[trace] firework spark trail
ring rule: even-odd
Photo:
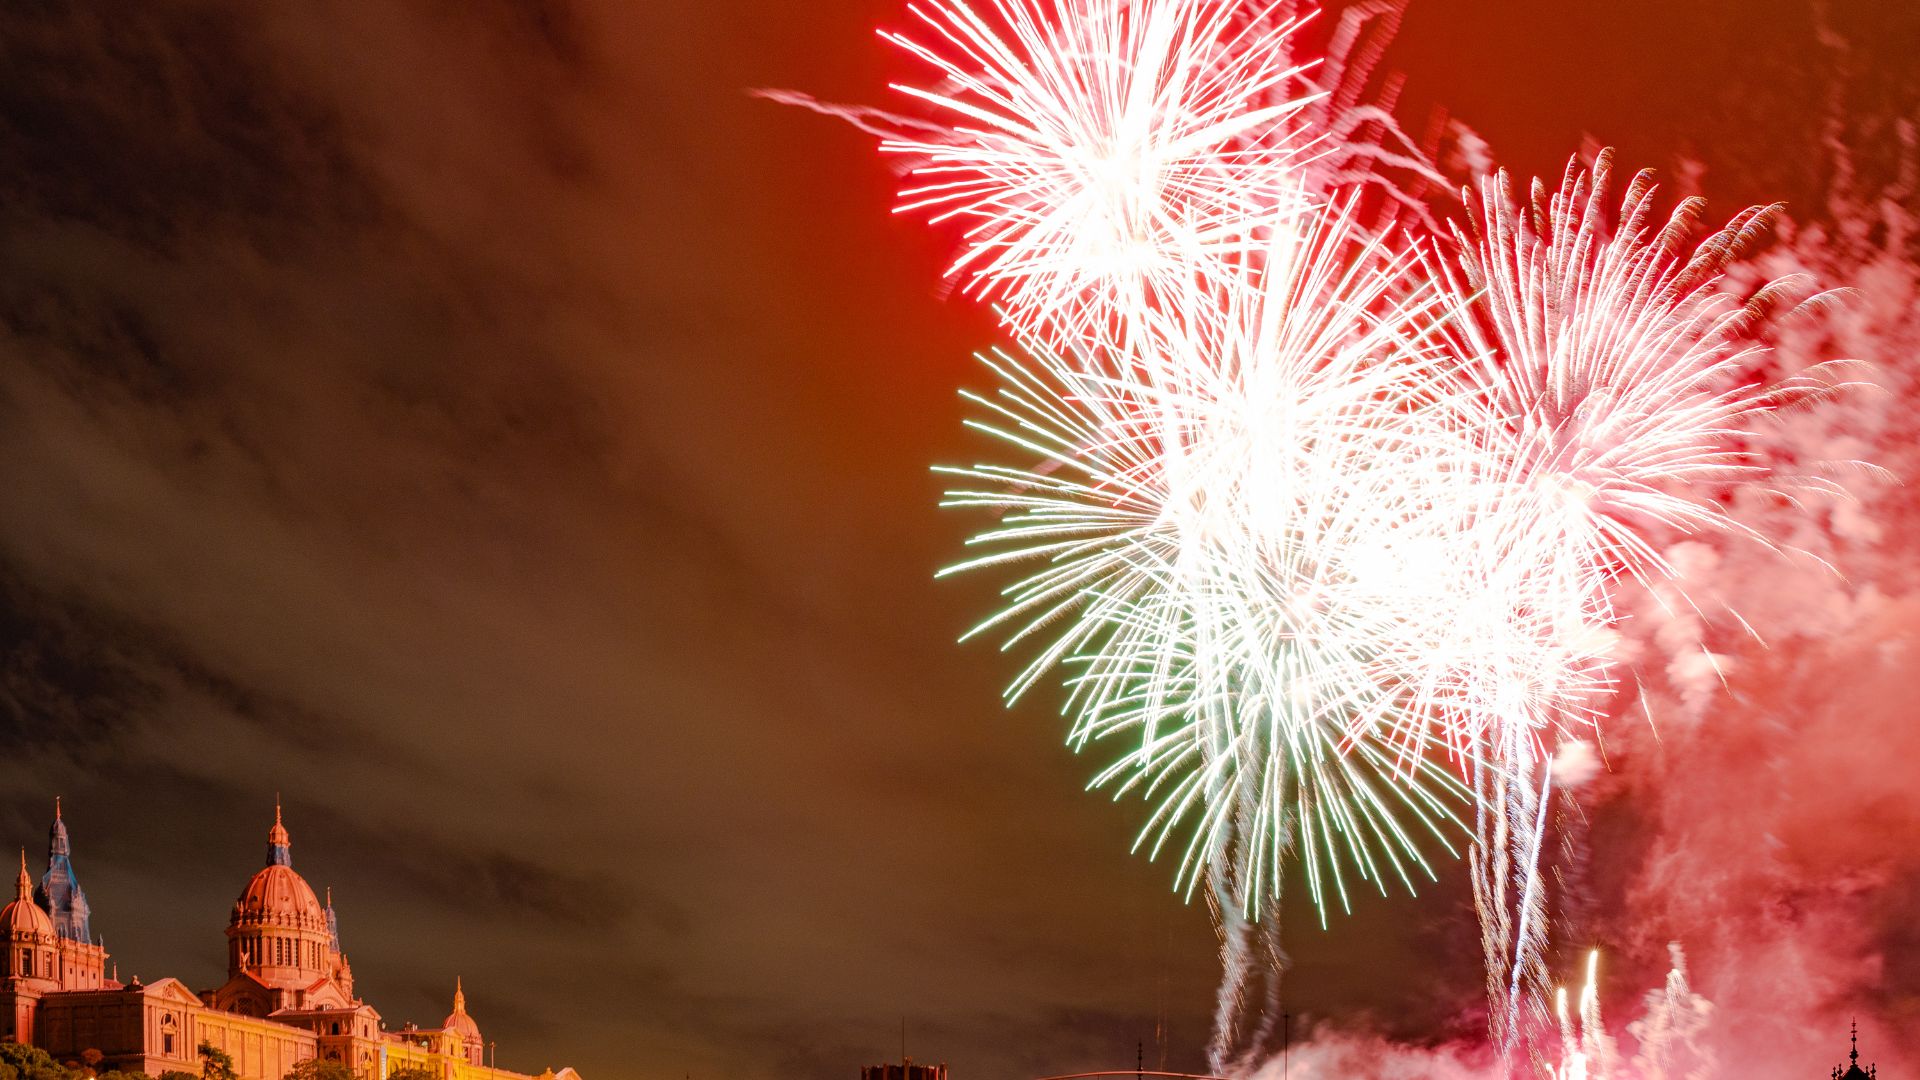
[[[1240,1075],[1251,1071],[1270,1042],[1275,1019],[1279,1014],[1280,993],[1286,958],[1281,945],[1277,898],[1271,898],[1262,917],[1250,918],[1240,910],[1241,890],[1234,877],[1234,863],[1225,851],[1217,852],[1208,873],[1206,901],[1220,939],[1222,978],[1216,997],[1213,1028],[1208,1047],[1208,1060],[1215,1075]],[[1261,986],[1261,1000],[1255,1004],[1253,1029],[1247,1031],[1250,989]]]

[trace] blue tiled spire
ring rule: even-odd
[[[60,799],[56,797],[55,817],[50,830],[48,853],[48,867],[40,882],[35,899],[51,916],[57,932],[62,938],[91,943],[89,906],[71,863],[71,843],[61,812]]]

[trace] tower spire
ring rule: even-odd
[[[324,908],[325,921],[332,949],[337,953],[342,949],[340,939],[338,918],[331,901],[331,888],[329,884],[326,889],[326,896]]]
[[[1857,1038],[1858,1034],[1857,1017],[1851,1022],[1851,1041],[1852,1047],[1850,1051],[1850,1061],[1856,1065],[1858,1060]]]
[[[32,885],[31,879],[28,873],[24,846],[20,850],[19,872],[16,882],[16,899],[20,901],[30,901],[31,897]]]
[[[49,840],[49,857],[66,856],[71,853],[70,840],[63,818],[60,796],[56,796],[55,817],[50,827]]]
[[[56,794],[55,815],[49,830],[46,870],[40,880],[36,899],[54,920],[56,931],[62,938],[83,943],[91,940],[90,908],[71,861],[72,845],[63,817],[62,798]]]
[[[465,1011],[465,999],[462,984],[461,977],[456,975],[456,991],[454,997],[454,1010],[455,1014],[463,1014]]]

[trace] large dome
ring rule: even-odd
[[[281,819],[280,807],[276,804],[275,821],[270,831],[267,864],[252,876],[235,904],[232,919],[232,926],[302,929],[325,932],[328,925],[324,909],[313,889],[291,866],[289,835]]]
[[[315,893],[301,876],[288,865],[270,865],[259,870],[250,880],[236,903],[235,921],[257,922],[266,925],[325,930],[326,924],[324,910]]]

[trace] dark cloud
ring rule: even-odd
[[[229,228],[243,219],[251,242],[274,248],[314,237],[315,230],[378,217],[376,189],[349,156],[338,115],[331,105],[288,81],[263,37],[262,26],[243,11],[199,4],[165,4],[113,9],[85,5],[25,4],[12,11],[0,50],[0,157],[11,164],[6,207],[22,217],[93,226],[160,252],[179,254],[207,230]]]
[[[119,648],[124,630],[80,605],[43,594],[5,563],[0,563],[0,688],[4,698],[4,744],[16,753],[57,746],[69,753],[109,743],[130,713],[151,708],[159,697],[159,689],[136,674]]]

